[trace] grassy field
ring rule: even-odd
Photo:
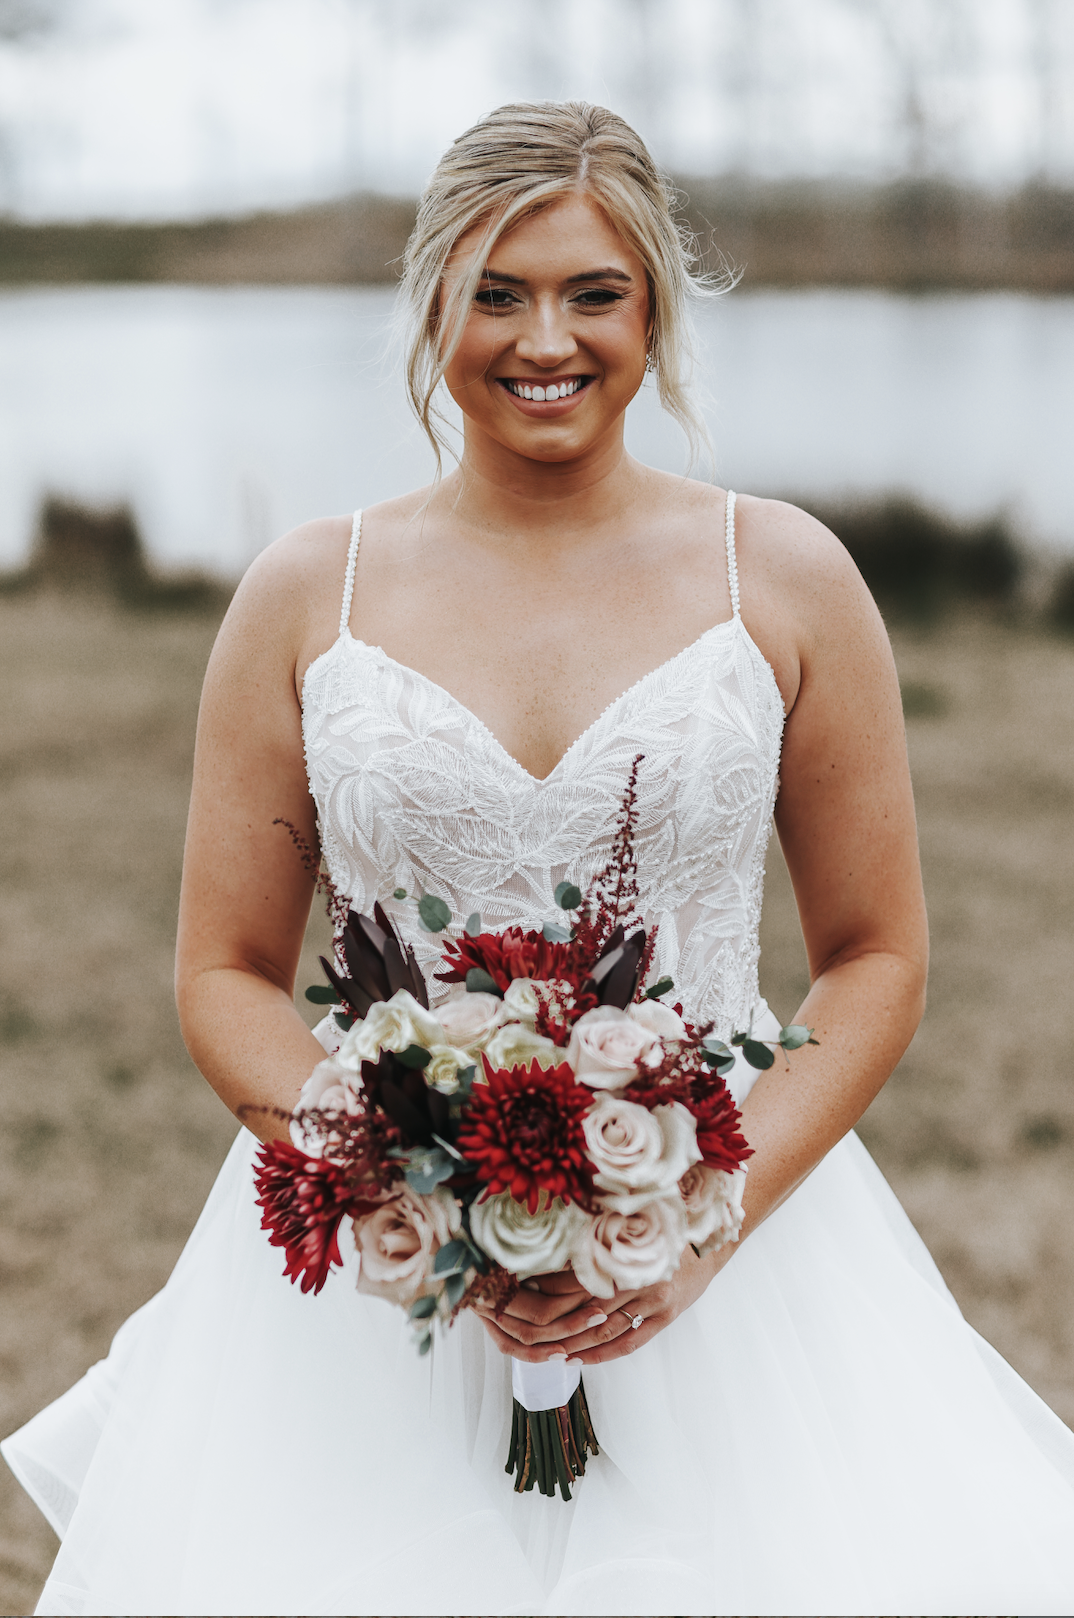
[[[107,1346],[115,1327],[165,1280],[237,1127],[188,1062],[171,1000],[172,947],[198,686],[216,625],[209,616],[133,612],[44,594],[0,600],[0,1059],[4,1128],[0,1154],[0,1433],[10,1430],[67,1387]],[[862,1133],[938,1260],[966,1314],[1070,1423],[1074,1424],[1074,994],[1074,641],[1042,638],[980,616],[953,618],[920,635],[897,633],[935,951],[929,1015],[904,1062],[863,1122]],[[3,1467],[0,1471],[0,1614],[30,1611],[55,1549],[54,1538]],[[762,984],[775,1009],[789,1017],[804,988],[802,949],[786,874],[776,848],[770,857]]]

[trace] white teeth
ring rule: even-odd
[[[533,393],[531,387],[528,385],[524,385],[523,390],[523,396],[528,399],[533,399]]]
[[[546,394],[545,390],[541,385],[535,385],[532,391],[532,398],[536,401],[544,402],[546,398]]]
[[[546,389],[546,400],[553,401],[557,400],[561,395],[561,391],[557,386],[553,384]],[[562,396],[566,396],[566,384],[564,384],[562,390]]]
[[[581,385],[580,379],[573,379],[559,384],[531,385],[511,380],[506,382],[506,386],[517,396],[540,402],[553,402],[574,394]]]

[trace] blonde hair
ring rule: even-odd
[[[582,191],[598,203],[646,269],[651,313],[650,359],[661,403],[684,430],[694,459],[709,435],[689,393],[693,354],[688,311],[689,298],[723,291],[730,280],[701,274],[695,240],[673,217],[677,194],[657,169],[643,142],[624,120],[606,109],[580,102],[507,104],[492,112],[457,139],[441,159],[420,200],[416,223],[405,252],[402,291],[407,320],[406,381],[410,402],[435,451],[439,473],[444,419],[434,404],[435,392],[460,342],[464,321],[494,242],[520,220],[572,192]],[[454,246],[465,233],[482,224],[486,226],[469,264],[445,298],[441,293],[445,267]]]

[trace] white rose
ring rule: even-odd
[[[430,1061],[423,1070],[423,1075],[428,1085],[447,1095],[453,1094],[459,1087],[459,1070],[474,1066],[474,1058],[467,1051],[448,1045],[439,1044],[430,1047]]]
[[[423,1196],[406,1189],[380,1206],[374,1212],[354,1221],[354,1235],[361,1262],[357,1289],[407,1308],[428,1286],[436,1251],[460,1229],[461,1215],[454,1197],[440,1186],[433,1193]]]
[[[732,1173],[716,1169],[704,1164],[693,1164],[678,1183],[687,1222],[687,1237],[702,1255],[718,1250],[729,1241],[737,1241],[743,1220],[742,1193],[746,1172],[745,1166]]]
[[[565,1053],[549,1039],[538,1034],[525,1024],[516,1022],[499,1027],[485,1047],[485,1055],[494,1068],[507,1069],[521,1065],[527,1066],[535,1060],[544,1068],[556,1066],[565,1059]]]
[[[471,1205],[470,1218],[471,1231],[478,1245],[490,1258],[521,1279],[560,1270],[566,1265],[571,1249],[591,1218],[573,1203],[565,1203],[558,1197],[533,1216],[507,1192]]]
[[[654,1198],[631,1215],[610,1211],[597,1216],[580,1234],[570,1256],[577,1279],[594,1297],[609,1298],[617,1291],[633,1291],[667,1280],[678,1266],[687,1241],[685,1212],[680,1196]]]
[[[437,1017],[449,1043],[472,1052],[482,1049],[499,1022],[502,1003],[498,996],[489,993],[462,990],[451,995],[437,1007]]]
[[[653,998],[630,1004],[628,1014],[642,1026],[661,1038],[682,1039],[686,1038],[686,1026],[683,1020],[674,1009]]]
[[[407,991],[400,988],[388,1001],[376,1002],[370,1009],[365,1018],[355,1022],[344,1038],[337,1054],[337,1061],[356,1072],[363,1061],[376,1061],[381,1050],[400,1052],[414,1043],[427,1049],[434,1045],[447,1043],[441,1023]]]
[[[605,1093],[596,1098],[583,1123],[587,1154],[596,1171],[593,1180],[602,1193],[602,1205],[623,1214],[630,1214],[654,1197],[672,1195],[688,1168],[702,1156],[696,1142],[696,1124],[692,1115],[678,1102],[651,1110]]]
[[[582,1015],[573,1026],[566,1058],[580,1081],[596,1089],[614,1089],[626,1085],[635,1077],[640,1063],[649,1056],[660,1051],[659,1039],[623,1010],[608,1006],[599,1006]]]
[[[332,1058],[319,1062],[303,1086],[290,1127],[291,1140],[296,1147],[314,1157],[322,1157],[325,1145],[331,1137],[332,1131],[303,1121],[300,1115],[308,1109],[354,1115],[359,1111],[360,1104],[354,1082],[354,1075]]]
[[[532,1027],[541,1004],[540,992],[545,986],[542,981],[526,978],[519,978],[511,981],[501,1002],[500,1019],[501,1023],[520,1022],[527,1023]]]

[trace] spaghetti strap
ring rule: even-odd
[[[362,511],[357,509],[354,514],[346,568],[339,631],[341,637],[348,628],[350,617],[357,557],[361,531]]]
[[[730,595],[733,615],[736,620],[740,617],[740,604],[739,585],[735,541],[735,513],[736,495],[734,491],[729,489],[726,495],[725,520],[725,545]]]

